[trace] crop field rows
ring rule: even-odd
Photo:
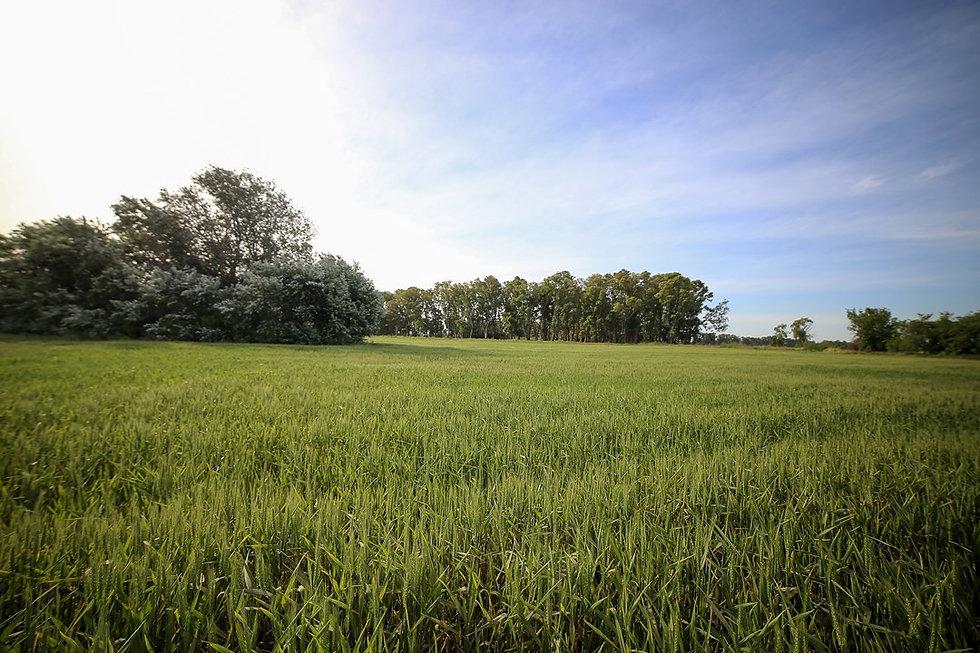
[[[976,563],[980,537],[980,360],[664,345],[603,345],[378,337],[363,345],[327,347],[3,339],[0,344],[0,648],[23,650],[213,650],[432,651],[436,650],[679,651],[964,650],[978,644]]]

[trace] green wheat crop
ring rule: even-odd
[[[975,647],[980,487],[980,360],[651,345],[633,346],[381,338],[350,348],[4,339],[0,349],[0,648],[26,650],[364,650],[937,651]]]

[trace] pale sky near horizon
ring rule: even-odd
[[[704,280],[719,298],[731,299],[731,333],[768,336],[774,324],[809,315],[817,338],[846,338],[845,307],[888,306],[901,316],[944,310],[962,313],[980,309],[980,3],[372,2],[177,0],[173,2],[41,0],[0,4],[0,232],[20,222],[69,214],[111,219],[110,206],[121,194],[154,197],[161,187],[176,188],[209,164],[246,169],[277,182],[317,225],[316,247],[358,262],[382,290],[483,276],[541,278],[564,268],[579,276],[622,269],[680,272]]]

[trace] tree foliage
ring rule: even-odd
[[[873,308],[869,307],[859,311],[855,309],[847,309],[846,314],[850,323],[848,329],[854,333],[861,349],[872,351],[885,351],[888,342],[896,335],[897,321],[887,308]]]
[[[898,321],[895,326],[895,333],[887,344],[888,351],[938,354],[973,355],[980,354],[980,310],[957,318],[947,312],[942,313],[934,320],[931,314],[919,314],[917,318],[903,321]]]
[[[192,268],[151,269],[142,279],[137,298],[120,305],[121,321],[125,326],[124,335],[166,340],[217,341],[228,339],[224,319],[217,307],[228,291],[217,277],[204,274]]]
[[[647,341],[685,343],[699,342],[707,331],[716,332],[727,330],[728,300],[709,306],[713,296],[703,282],[690,279],[678,273],[658,274],[621,270],[610,274],[594,274],[582,280],[563,270],[535,283],[518,277],[504,283],[491,276],[464,283],[440,282],[430,289],[412,287],[385,294],[385,313],[382,325],[382,333],[404,335],[526,339],[630,343]]]
[[[728,320],[729,312],[729,300],[725,299],[713,307],[711,307],[706,310],[702,321],[707,331],[717,334],[727,331],[729,324]]]
[[[231,339],[306,344],[357,342],[373,330],[379,320],[382,306],[380,296],[358,268],[337,257],[324,255],[313,261],[283,261],[257,264],[245,273],[241,282],[231,287],[227,297],[219,306]]]
[[[915,319],[897,320],[887,308],[868,308],[860,310],[850,309],[845,312],[850,322],[849,329],[856,335],[855,344],[863,350],[935,354],[970,355],[980,354],[980,310],[957,318],[948,312],[941,313],[934,320],[932,314],[919,314]]]
[[[44,334],[73,333],[89,337],[121,336],[189,340],[224,340],[305,343],[343,343],[359,341],[375,329],[381,317],[381,298],[359,268],[334,256],[312,257],[310,222],[273,183],[247,173],[213,167],[195,176],[191,184],[174,192],[162,190],[157,201],[123,196],[113,208],[117,218],[110,228],[90,220],[67,217],[20,226],[0,241],[0,330]]]
[[[135,297],[137,286],[137,273],[124,262],[120,245],[102,223],[82,218],[60,217],[49,221],[18,225],[10,235],[0,236],[0,327],[3,331],[42,334],[74,334],[96,337],[108,335],[117,329],[118,324],[116,315],[118,304]]]
[[[162,189],[157,202],[123,196],[113,208],[117,218],[114,228],[135,264],[162,269],[188,267],[221,279],[223,283],[235,283],[243,271],[256,264],[280,259],[308,260],[311,255],[312,226],[304,214],[293,206],[288,197],[272,183],[247,172],[237,172],[218,167],[212,167],[193,177],[191,184],[174,192]]]
[[[799,346],[804,345],[810,341],[810,330],[812,327],[814,321],[810,318],[805,316],[797,319],[791,325],[791,333],[796,345]]]
[[[787,342],[788,338],[787,325],[784,323],[775,326],[771,340],[771,344],[774,346],[785,346]]]

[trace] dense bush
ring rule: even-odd
[[[311,344],[356,342],[372,331],[380,319],[382,307],[380,297],[372,285],[357,268],[336,257],[323,255],[313,262],[299,261],[260,264],[245,273],[241,282],[231,288],[227,298],[220,305],[230,339]]]
[[[127,325],[126,335],[159,339],[212,341],[226,339],[227,327],[217,306],[228,292],[229,288],[223,288],[219,279],[188,268],[152,269],[144,278],[137,298],[120,306],[124,313],[120,321]]]
[[[888,351],[927,353],[939,353],[963,355],[968,354],[980,354],[980,312],[976,312],[956,318],[949,313],[942,313],[936,320],[929,314],[920,314],[916,319],[901,321],[896,324],[896,333],[887,343]]]
[[[20,225],[7,236],[0,235],[0,327],[3,331],[40,334],[74,334],[92,337],[103,337],[118,332],[118,304],[135,298],[138,292],[138,273],[124,262],[120,244],[101,223],[83,218],[60,217],[53,220]]]
[[[8,236],[0,236],[0,330],[21,333],[211,341],[226,340],[323,344],[357,342],[373,331],[380,319],[380,295],[359,269],[334,256],[312,256],[310,223],[273,184],[247,173],[212,168],[194,177],[191,185],[174,192],[162,190],[158,201],[125,197],[113,207],[117,218],[111,227],[83,218],[64,217],[19,226]]]
[[[980,311],[956,318],[949,312],[942,313],[934,320],[931,314],[919,314],[917,318],[903,321],[895,318],[887,308],[866,308],[860,311],[853,309],[847,311],[851,331],[855,333],[857,347],[864,350],[940,354],[967,355],[980,353]]]

